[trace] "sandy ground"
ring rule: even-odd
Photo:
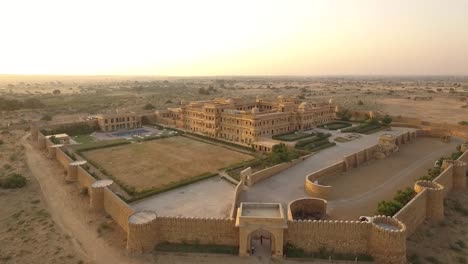
[[[219,169],[242,161],[251,159],[254,157],[225,148],[180,136],[174,137],[108,148],[89,151],[84,153],[85,157],[92,160],[101,166],[108,172],[126,184],[135,187],[137,191],[141,191],[145,189],[158,188],[171,183],[206,173],[211,173],[215,172]]]
[[[444,143],[440,139],[428,138],[418,138],[417,140],[408,144],[402,145],[399,152],[383,160],[377,160],[356,169],[352,169],[345,173],[338,174],[323,181],[323,183],[332,186],[333,188],[329,201],[329,217],[333,219],[356,219],[360,216],[365,215],[375,215],[378,202],[392,198],[398,189],[403,189],[407,187],[413,187],[415,180],[426,174],[428,168],[432,167],[435,160],[442,156],[446,156],[455,151],[455,148],[461,141],[454,139],[450,144]]]
[[[42,195],[39,183],[31,174],[25,163],[25,150],[20,143],[20,138],[25,132],[15,131],[13,135],[0,135],[4,143],[0,145],[0,174],[0,178],[14,172],[19,173],[27,178],[27,184],[24,188],[5,190],[0,188],[0,263],[40,263],[60,263],[71,264],[82,263],[89,263],[82,251],[76,248],[72,234],[64,230],[62,225],[48,211],[47,199]],[[6,170],[6,164],[12,167]]]
[[[409,117],[413,117],[428,121],[443,123],[449,123],[456,124],[461,121],[468,120],[468,107],[462,109],[462,106],[466,105],[467,102],[449,98],[437,98],[437,97],[429,101],[418,101],[401,98],[389,98],[379,99],[378,101],[382,106],[382,110],[396,116],[400,115]]]
[[[418,228],[414,234],[408,239],[407,246],[407,255],[412,264],[427,263],[468,263],[468,188],[465,191],[457,193],[451,193],[445,203],[445,218],[443,222],[439,223],[434,223],[426,222]]]

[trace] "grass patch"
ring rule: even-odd
[[[165,242],[158,244],[155,248],[155,250],[161,252],[181,252],[204,253],[209,253],[228,254],[237,255],[238,251],[237,247],[233,246],[223,245],[216,245],[212,244],[204,245],[196,243],[191,244],[187,243],[172,243]]]
[[[353,254],[335,253],[331,250],[325,248],[321,248],[318,252],[306,252],[302,249],[298,248],[288,242],[285,247],[284,253],[287,257],[292,258],[305,258],[324,259],[329,260],[327,259],[338,260],[346,260],[355,261],[356,259],[359,261],[372,261],[374,260],[372,256],[364,254]]]
[[[165,192],[172,190],[203,180],[213,177],[218,175],[218,173],[205,173],[203,174],[189,178],[163,186],[159,188],[148,189],[140,192],[135,192],[134,188],[124,184],[123,185],[118,183],[126,192],[133,195],[133,197],[129,199],[123,199],[128,203],[130,203],[146,198]]]
[[[95,138],[89,134],[85,134],[81,135],[77,135],[72,137],[72,139],[78,143],[83,144],[90,144],[96,142]]]
[[[24,187],[26,184],[26,178],[20,174],[14,173],[12,174],[6,178],[0,180],[0,187],[4,189],[15,189]]]
[[[272,139],[283,141],[295,141],[306,138],[311,137],[315,135],[314,133],[305,133],[301,131],[294,131],[286,133],[285,133],[272,136]]]
[[[328,138],[332,135],[329,133],[326,134],[322,133],[317,133],[317,134],[309,138],[304,139],[300,140],[295,144],[295,148],[298,149],[310,152],[313,152],[321,150],[330,147],[334,146],[337,144],[334,142],[330,142]]]
[[[115,140],[105,140],[93,142],[85,143],[86,144],[75,145],[71,146],[75,151],[79,153],[81,152],[99,149],[104,148],[112,147],[121,145],[130,144],[131,142],[124,139],[117,139]]]

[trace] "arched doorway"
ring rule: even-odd
[[[249,234],[248,238],[248,248],[251,256],[257,256],[270,257],[274,252],[275,244],[275,240],[273,235],[269,231],[262,229],[257,229]]]

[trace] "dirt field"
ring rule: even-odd
[[[80,251],[76,249],[73,236],[63,230],[59,223],[50,214],[47,202],[41,194],[41,189],[37,181],[32,175],[25,163],[25,150],[19,141],[24,132],[19,130],[9,134],[1,133],[0,138],[4,141],[0,146],[0,179],[12,173],[19,173],[27,179],[27,185],[18,189],[0,189],[0,263],[63,263],[68,264],[89,263]]]
[[[158,188],[168,184],[209,172],[215,172],[219,169],[242,161],[252,159],[252,156],[214,145],[183,137],[179,136],[169,138],[108,148],[89,151],[84,153],[86,157],[92,160],[101,166],[109,173],[126,184],[133,187],[138,191],[153,188]]]
[[[407,246],[407,255],[412,264],[427,263],[468,263],[468,205],[468,189],[463,192],[450,194],[448,198],[445,202],[445,218],[443,222],[439,223],[434,223],[426,222],[418,228],[416,232],[408,239]]]
[[[446,156],[455,151],[456,146],[462,142],[453,140],[450,144],[444,143],[441,140],[432,138],[417,138],[417,140],[408,144],[402,145],[399,152],[385,159],[374,161],[369,164],[326,179],[322,182],[333,187],[329,203],[329,213],[331,218],[336,219],[356,219],[362,215],[372,215],[376,213],[378,201],[391,199],[394,196],[397,190],[413,186],[415,180],[426,174],[428,168],[432,167],[435,160],[442,156]]]
[[[383,111],[390,113],[395,116],[399,115],[413,117],[428,121],[442,123],[449,123],[456,124],[461,121],[468,119],[468,108],[461,108],[466,105],[466,102],[450,98],[438,98],[428,101],[418,101],[406,99],[388,98],[378,100],[382,105]]]

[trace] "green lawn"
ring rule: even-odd
[[[88,134],[84,135],[81,135],[73,136],[72,139],[77,142],[83,144],[87,144],[91,143],[96,142],[95,138],[92,136]]]
[[[292,132],[276,135],[275,134],[272,138],[277,140],[286,141],[296,141],[305,138],[310,137],[316,135],[313,133],[307,133],[299,131],[294,131],[296,132]]]

